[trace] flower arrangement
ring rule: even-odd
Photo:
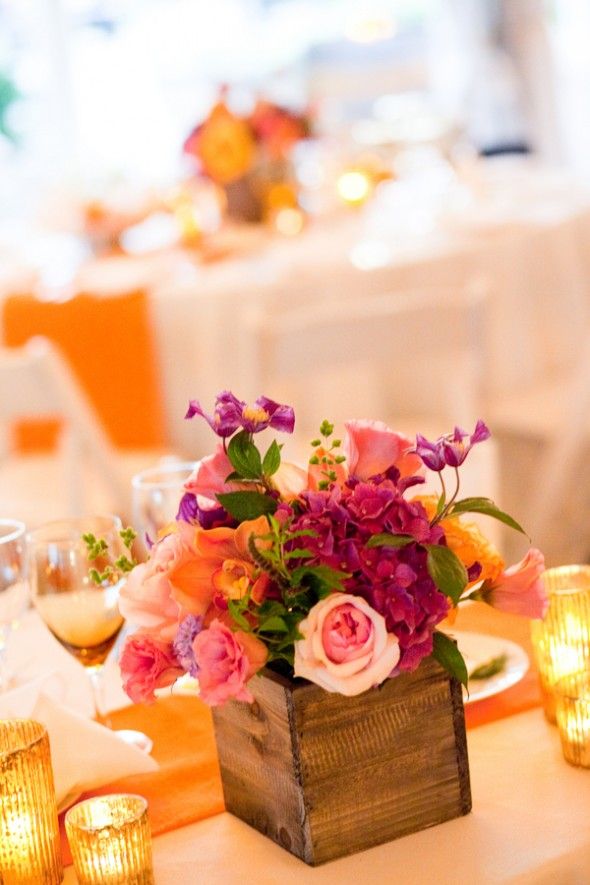
[[[139,628],[125,643],[120,661],[125,690],[135,702],[154,700],[154,689],[172,684],[184,672],[198,679],[202,699],[213,707],[229,700],[252,701],[248,681],[265,666],[312,681],[327,690],[352,697],[416,667],[431,655],[456,678],[467,685],[467,668],[454,642],[436,627],[467,599],[482,600],[504,611],[542,618],[547,604],[541,574],[545,566],[542,554],[532,547],[520,563],[507,569],[499,553],[475,525],[465,520],[466,513],[486,514],[522,532],[520,525],[486,497],[459,498],[459,470],[472,448],[490,437],[486,425],[480,420],[471,435],[460,429],[431,442],[418,434],[415,443],[378,421],[347,421],[343,440],[334,437],[334,425],[323,421],[306,470],[281,460],[281,446],[274,439],[263,454],[255,443],[255,435],[268,427],[291,434],[295,420],[293,409],[261,396],[251,407],[228,391],[218,395],[213,413],[208,415],[197,401],[191,401],[186,418],[204,417],[220,440],[214,453],[201,460],[186,485],[175,523],[154,540],[148,561],[133,568],[119,600],[122,614]],[[440,477],[441,493],[433,497],[418,495],[427,469]],[[448,473],[454,478],[454,490],[448,489]]]
[[[228,213],[247,221],[258,221],[284,208],[297,207],[297,191],[289,163],[291,149],[300,140],[309,137],[311,130],[310,118],[306,115],[297,113],[260,98],[249,115],[239,116],[228,107],[225,88],[206,119],[191,132],[185,141],[183,151],[197,162],[199,173],[219,186],[225,193]]]

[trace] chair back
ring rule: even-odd
[[[322,300],[310,305],[274,312],[255,310],[248,315],[242,341],[242,365],[249,395],[262,392],[297,404],[306,430],[311,414],[341,421],[353,417],[413,417],[439,423],[442,431],[454,423],[470,426],[479,415],[481,403],[486,294],[486,287],[479,281],[461,289],[436,289],[385,293],[364,298]]]
[[[83,511],[81,492],[84,485],[85,458],[90,461],[123,509],[128,495],[125,485],[118,472],[116,453],[93,406],[58,350],[47,339],[33,338],[22,348],[0,348],[0,453],[9,454],[12,426],[20,419],[60,417],[64,422],[64,430],[61,436],[60,454],[64,459],[68,483],[71,487],[70,511]]]

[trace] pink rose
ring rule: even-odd
[[[484,584],[481,591],[482,598],[492,606],[502,611],[531,618],[543,618],[548,608],[548,598],[542,577],[545,567],[543,554],[537,548],[531,548],[520,562],[506,569],[496,582],[490,585]]]
[[[129,637],[126,641],[119,661],[124,690],[135,704],[155,701],[154,689],[172,685],[184,672],[175,655],[171,643],[162,641],[147,633],[137,632]]]
[[[387,632],[383,616],[377,612],[362,598],[347,594],[335,593],[317,603],[298,627],[304,638],[295,643],[295,656],[294,669],[295,675],[308,679],[328,691],[350,696],[357,695],[384,681],[397,664],[400,654],[397,637]]]
[[[408,450],[413,447],[412,441],[403,435],[395,432],[379,421],[354,420],[345,422],[346,434],[343,445],[349,474],[361,480],[365,480],[372,476],[386,471],[389,467],[394,466],[400,471],[402,477],[412,475],[418,472],[423,464],[416,454],[408,454]]]
[[[264,665],[267,658],[267,650],[263,643],[255,637],[241,631],[234,632],[219,620],[215,618],[207,629],[201,631],[193,641],[193,649],[198,672],[201,699],[210,706],[220,705],[231,699],[252,703],[254,698],[246,686],[247,681]]]
[[[211,500],[216,501],[217,494],[229,491],[234,487],[226,484],[225,479],[234,469],[221,443],[216,447],[215,454],[204,457],[196,466],[193,472],[185,484],[186,491]]]
[[[130,573],[127,580],[120,593],[119,606],[122,615],[130,622],[153,633],[162,640],[173,639],[181,612],[181,607],[173,597],[174,584],[170,580],[171,574],[179,569],[183,564],[192,560],[195,555],[191,542],[195,530],[184,523],[178,523],[178,530],[166,536],[154,545],[148,561],[135,567]]]

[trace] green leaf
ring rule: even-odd
[[[280,467],[281,459],[281,450],[275,439],[273,440],[264,457],[262,464],[262,470],[265,476],[269,477],[275,474]]]
[[[263,622],[258,628],[259,632],[274,632],[287,633],[289,632],[289,628],[284,619],[278,616],[272,616]]]
[[[275,499],[261,493],[253,491],[237,491],[217,495],[217,499],[227,512],[236,519],[241,522],[245,520],[255,519],[260,516],[274,513],[277,507],[277,503]]]
[[[472,680],[481,680],[489,678],[503,671],[505,668],[508,658],[506,654],[501,654],[480,665],[469,674],[469,678]]]
[[[320,590],[323,588],[316,586],[319,584],[328,589],[343,590],[342,582],[350,576],[350,574],[324,565],[312,566],[303,565],[295,569],[291,573],[291,581],[294,586],[300,586],[305,580],[313,585],[314,589]]]
[[[446,669],[448,673],[466,687],[469,679],[466,664],[455,642],[442,632],[435,631],[433,635],[433,651],[432,655],[439,664]]]
[[[242,477],[253,479],[260,478],[262,473],[262,465],[260,453],[257,448],[251,441],[249,435],[246,431],[242,431],[232,437],[228,445],[227,454],[230,461],[236,472]]]
[[[497,507],[494,502],[487,498],[481,497],[470,497],[455,502],[450,513],[451,516],[469,512],[480,513],[496,519],[521,533],[526,535],[525,531],[521,525],[509,515]]]
[[[230,599],[228,601],[228,609],[234,621],[246,632],[251,632],[251,625],[245,617],[240,609],[239,601]]]
[[[468,576],[465,567],[453,551],[443,545],[424,545],[427,550],[427,566],[429,574],[438,588],[456,604],[457,604],[468,582]]]
[[[293,559],[309,559],[315,557],[317,554],[313,551],[306,548],[296,548],[290,551],[285,552],[283,557],[285,561]]]
[[[403,547],[415,540],[411,535],[402,534],[396,535],[385,533],[381,533],[370,538],[366,545],[369,548],[373,548],[381,546],[394,547],[396,548]]]
[[[446,495],[444,491],[443,491],[440,496],[438,500],[435,516],[437,517],[441,514],[444,509],[446,502]]]

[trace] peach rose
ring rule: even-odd
[[[397,664],[400,654],[397,637],[387,632],[383,616],[377,612],[363,599],[349,594],[335,593],[317,603],[298,627],[304,638],[295,642],[294,675],[310,680],[328,691],[350,696],[357,695],[384,681]]]
[[[176,572],[181,572],[183,567],[192,560],[195,554],[191,541],[195,530],[183,523],[178,523],[176,531],[164,537],[153,546],[149,561],[135,567],[130,573],[127,580],[120,593],[119,606],[122,615],[130,622],[156,635],[164,641],[173,638],[181,613],[181,606],[174,596],[174,584],[171,576]]]
[[[412,441],[403,435],[395,432],[380,421],[355,420],[345,422],[346,434],[343,445],[347,458],[346,462],[349,474],[361,480],[365,480],[372,476],[386,471],[389,467],[394,466],[399,470],[402,477],[416,474],[422,467],[421,459],[417,455],[407,453],[413,446]]]

